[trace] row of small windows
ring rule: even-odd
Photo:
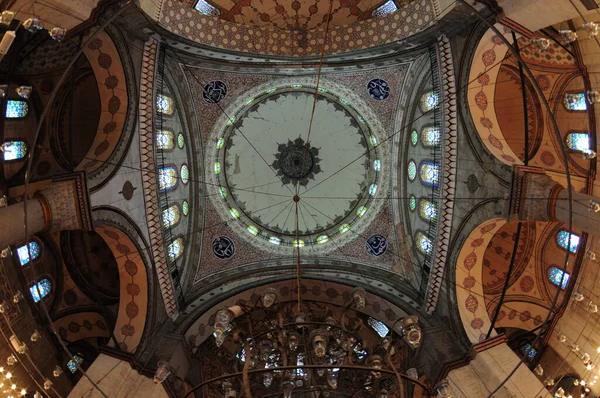
[[[173,132],[169,130],[162,130],[156,133],[156,143],[157,149],[162,150],[173,150],[175,147],[175,136]],[[177,146],[182,150],[185,144],[185,139],[181,131],[177,136]]]
[[[158,173],[159,189],[162,191],[169,191],[174,189],[177,185],[179,179],[184,184],[188,184],[190,176],[188,166],[184,164],[180,167],[179,178],[177,168],[173,165],[166,166],[158,168]]]
[[[441,135],[440,134],[440,129],[437,127],[429,126],[423,128],[421,132],[421,142],[424,147],[432,147],[440,144]],[[419,133],[414,129],[411,133],[411,142],[413,146],[417,145],[419,141]]]
[[[439,164],[427,161],[421,162],[419,174],[420,180],[424,185],[433,186],[438,186],[440,177],[440,168]],[[409,161],[407,171],[409,181],[414,181],[416,177],[417,173],[417,166],[414,160]]]
[[[556,238],[556,242],[562,249],[567,250],[572,253],[576,253],[580,242],[580,236],[576,234],[568,232],[564,230],[558,232]],[[548,277],[551,282],[562,289],[565,289],[568,285],[570,274],[566,272],[555,267],[551,267],[548,272]]]
[[[27,146],[24,141],[6,141],[2,146],[3,157],[4,161],[14,161],[24,158],[27,153]],[[14,119],[17,118],[23,118],[28,114],[29,108],[28,103],[23,100],[6,100],[6,110],[5,114],[6,118]]]

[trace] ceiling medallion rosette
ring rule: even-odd
[[[380,139],[382,128],[371,110],[349,90],[336,84],[324,84],[317,89],[309,79],[297,79],[288,84],[271,87],[258,87],[232,104],[226,111],[229,119],[224,116],[221,125],[215,126],[213,156],[207,156],[207,165],[216,195],[210,195],[223,219],[236,222],[228,224],[241,236],[257,245],[265,245],[269,251],[289,252],[298,246],[309,252],[329,252],[337,247],[331,240],[338,240],[338,244],[360,237],[360,233],[378,213],[383,201],[375,199],[380,192],[386,192],[387,179],[384,175],[387,156],[387,145],[382,145]]]

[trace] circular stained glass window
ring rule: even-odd
[[[416,163],[412,160],[411,160],[408,165],[408,179],[413,182],[416,177],[417,171]]]
[[[183,184],[187,184],[189,180],[189,171],[187,166],[182,164],[180,172],[181,180]]]
[[[189,205],[187,201],[188,200],[184,200],[182,204],[182,211],[184,216],[187,216],[189,213]]]
[[[416,130],[413,130],[411,133],[411,142],[413,146],[416,146],[418,142],[418,134]]]
[[[409,200],[409,207],[411,211],[413,211],[415,210],[417,205],[417,201],[414,195],[410,195]]]
[[[185,140],[183,134],[180,132],[177,137],[177,144],[180,149],[183,149],[185,142]]]

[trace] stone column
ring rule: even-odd
[[[568,191],[550,177],[546,175],[543,169],[523,166],[515,166],[509,203],[508,216],[509,221],[521,220],[546,221],[558,221],[568,224],[569,220],[569,210]],[[595,235],[600,235],[600,213],[590,210],[592,203],[600,203],[600,198],[578,192],[572,190],[573,228]]]
[[[487,397],[509,374],[519,362],[520,358],[514,353],[506,343],[501,343],[484,351],[478,352],[473,360],[466,366],[450,371],[447,377],[448,382],[455,398]],[[510,398],[514,397],[523,398],[551,398],[550,394],[535,375],[530,371],[526,364],[522,364],[514,374],[498,392],[493,395],[497,398]]]
[[[84,173],[76,173],[55,178],[52,183],[42,190],[35,193],[33,199],[27,200],[27,219],[29,236],[43,231],[54,232],[64,230],[92,230],[90,209],[86,181]],[[0,249],[25,240],[25,204],[21,202],[0,209],[0,220],[2,220],[2,228],[0,228]]]

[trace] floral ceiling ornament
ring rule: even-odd
[[[301,138],[298,138],[294,141],[289,140],[287,144],[278,144],[278,154],[275,154],[276,159],[272,164],[273,169],[277,172],[277,176],[281,178],[282,184],[288,184],[299,185],[306,187],[310,179],[314,181],[314,176],[322,171],[319,165],[320,159],[318,157],[319,149],[312,147]]]

